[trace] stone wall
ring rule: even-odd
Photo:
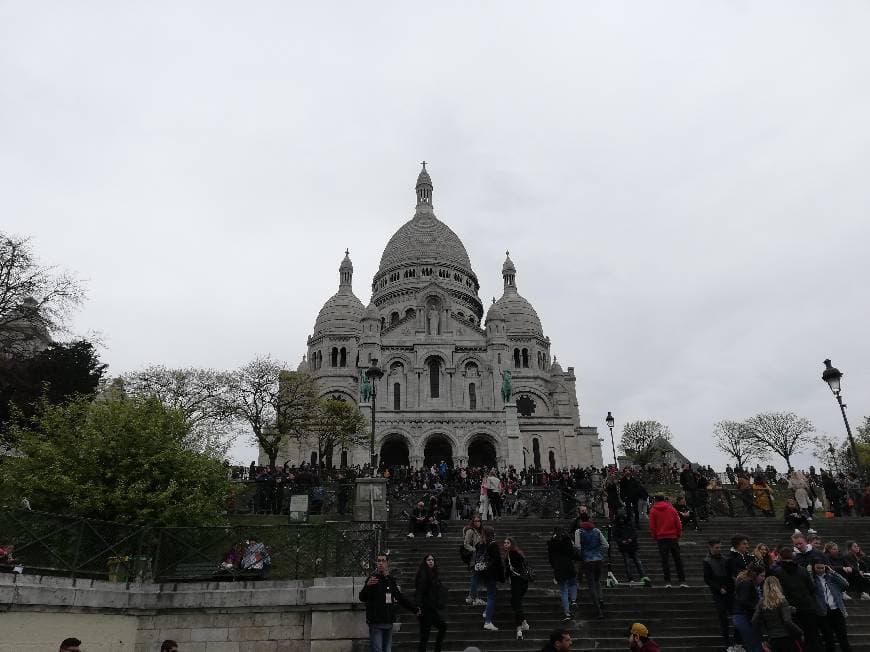
[[[162,640],[175,639],[184,652],[350,652],[368,638],[363,606],[356,598],[364,580],[360,578],[325,578],[303,581],[275,582],[243,582],[142,585],[27,575],[0,574],[0,619],[3,635],[0,639],[0,652],[32,652],[55,649],[62,638],[75,636],[83,640],[83,648],[91,652],[158,652]]]

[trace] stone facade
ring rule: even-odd
[[[361,375],[375,360],[385,373],[376,388],[376,451],[386,463],[430,464],[446,458],[458,464],[553,468],[603,463],[596,428],[581,426],[574,367],[562,368],[551,353],[551,344],[532,305],[517,292],[517,269],[508,254],[502,269],[504,295],[490,306],[485,316],[477,278],[461,239],[433,213],[431,179],[424,165],[416,184],[417,203],[414,217],[398,229],[386,246],[371,287],[373,297],[366,308],[352,291],[353,266],[347,252],[339,268],[339,288],[319,312],[300,369],[316,375],[321,393],[354,403],[370,418],[372,403],[360,392]],[[370,458],[365,447],[353,451],[334,451],[333,463],[365,464]],[[288,445],[283,459],[312,461],[316,453],[304,445]],[[502,393],[504,371],[510,372],[513,393],[506,403]]]
[[[31,575],[0,574],[0,601],[4,606],[0,652],[33,652],[56,649],[62,639],[73,635],[83,640],[83,648],[91,652],[157,652],[164,639],[176,640],[184,652],[350,652],[367,648],[368,630],[365,621],[365,607],[357,598],[365,578],[322,578],[304,581],[167,584],[126,584]]]

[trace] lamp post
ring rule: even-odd
[[[372,477],[375,477],[377,469],[375,451],[375,427],[376,411],[377,381],[384,376],[383,370],[377,366],[378,359],[372,358],[370,367],[365,373],[370,382],[372,387],[371,401],[371,424],[370,447],[370,460]]]
[[[837,400],[844,421],[856,472],[863,485],[863,473],[860,465],[856,446],[847,417],[845,410],[847,406],[843,402],[841,395],[841,379],[843,375],[837,368],[833,367],[830,359],[824,360],[825,368],[821,377],[828,385]]]
[[[836,451],[833,444],[829,444],[828,451],[831,458],[831,470],[834,471],[839,470],[835,468],[836,466]]]
[[[614,440],[613,431],[615,420],[610,411],[608,411],[605,421],[610,431],[610,436],[611,440],[614,463],[614,467],[618,470],[618,465],[616,453]]]

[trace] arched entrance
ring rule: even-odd
[[[442,460],[447,462],[448,466],[453,466],[453,456],[452,445],[449,439],[443,435],[433,435],[426,443],[424,449],[424,464],[427,468],[432,466],[433,464],[438,465]]]
[[[469,443],[468,450],[468,467],[484,467],[491,468],[496,466],[497,460],[497,456],[495,446],[488,438],[479,436],[475,438]]]
[[[392,437],[384,441],[381,447],[380,452],[379,462],[387,467],[404,466],[409,466],[409,449],[405,440],[400,437]]]

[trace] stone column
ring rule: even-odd
[[[523,459],[522,442],[517,415],[517,409],[515,404],[509,403],[504,405],[507,441],[506,462],[518,470],[522,468]]]

